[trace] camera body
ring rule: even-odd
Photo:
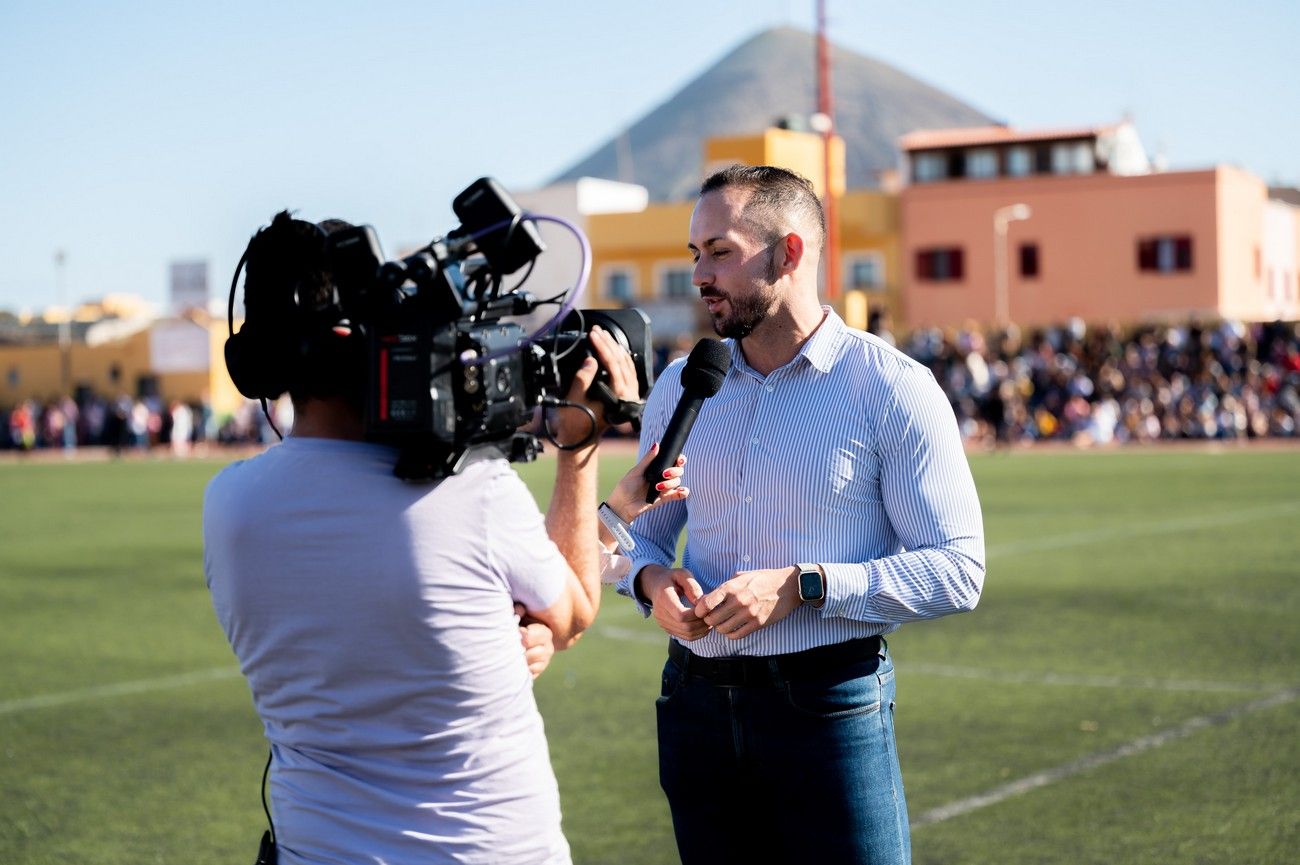
[[[394,473],[410,481],[428,481],[456,473],[475,454],[486,452],[517,460],[531,460],[541,448],[536,435],[520,431],[538,408],[561,402],[582,360],[592,352],[587,336],[593,323],[602,325],[634,358],[642,400],[653,384],[648,317],[638,309],[572,310],[552,330],[534,338],[509,317],[529,314],[543,303],[517,287],[503,291],[501,280],[533,262],[546,249],[535,227],[495,179],[481,178],[454,199],[453,208],[462,225],[401,261],[386,261],[373,228],[364,225],[334,231],[324,240],[343,318],[367,340],[368,375],[364,413],[367,438],[399,447],[400,456]],[[603,368],[597,379],[609,380]]]

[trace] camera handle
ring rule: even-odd
[[[608,423],[615,425],[626,423],[631,423],[635,432],[639,435],[641,428],[641,418],[645,404],[644,400],[624,400],[619,398],[605,382],[597,380],[589,387],[588,394],[599,399],[605,407],[605,416]]]

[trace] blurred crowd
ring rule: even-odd
[[[1207,324],[1147,325],[1124,329],[1073,320],[1062,325],[1023,332],[1013,326],[1004,331],[919,329],[896,341],[885,317],[875,314],[868,328],[929,367],[947,393],[967,443],[991,447],[1058,440],[1080,445],[1177,440],[1265,439],[1300,436],[1300,323],[1246,324],[1230,321]],[[165,449],[180,457],[215,445],[258,445],[277,440],[258,403],[248,402],[232,415],[218,417],[208,404],[122,396],[113,399],[84,395],[0,406],[0,448],[31,450],[102,446],[118,453]],[[270,407],[277,427],[285,431],[292,425],[292,406],[286,397]],[[690,348],[684,344],[661,348],[655,360],[661,366]]]
[[[207,402],[165,401],[157,397],[133,398],[124,394],[112,400],[84,393],[79,400],[64,396],[45,401],[25,400],[12,407],[0,407],[0,448],[27,451],[55,449],[72,452],[81,447],[105,447],[118,454],[163,451],[185,458],[196,450],[205,451],[211,445],[254,445],[272,442],[276,438],[258,404],[249,402],[233,415],[218,417]],[[281,430],[292,423],[292,406],[286,398],[271,408]]]
[[[947,392],[967,442],[992,445],[1064,440],[1080,445],[1178,440],[1256,439],[1297,436],[1300,425],[1300,324],[1279,322],[1255,324],[1225,321],[1208,324],[1147,325],[1124,329],[1073,320],[1060,326],[1022,332],[1014,327],[1001,331],[921,329],[910,334],[898,346],[929,367]],[[893,339],[878,317],[874,329],[886,339]]]

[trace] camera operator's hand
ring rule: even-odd
[[[600,326],[593,326],[589,334],[589,339],[596,357],[586,359],[575,375],[566,398],[570,403],[586,406],[596,418],[594,429],[591,417],[585,412],[570,406],[552,410],[549,425],[556,442],[565,445],[595,445],[598,439],[611,425],[606,418],[603,402],[587,394],[601,366],[609,373],[609,387],[621,399],[638,400],[638,383],[633,358]]]
[[[525,658],[531,676],[535,679],[547,668],[555,653],[553,634],[548,626],[530,617],[522,604],[515,603],[514,608],[519,624],[519,630]]]
[[[632,401],[640,401],[639,385],[634,358],[616,342],[614,338],[597,326],[592,329],[592,343],[603,367],[608,371],[610,388],[619,400]]]

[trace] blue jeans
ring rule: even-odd
[[[787,863],[905,865],[911,861],[909,824],[893,728],[895,686],[892,662],[883,643],[878,655],[807,680],[785,681],[777,674],[766,684],[723,686],[684,673],[671,659],[665,665],[657,708],[661,784],[669,804],[682,865],[733,863]]]

